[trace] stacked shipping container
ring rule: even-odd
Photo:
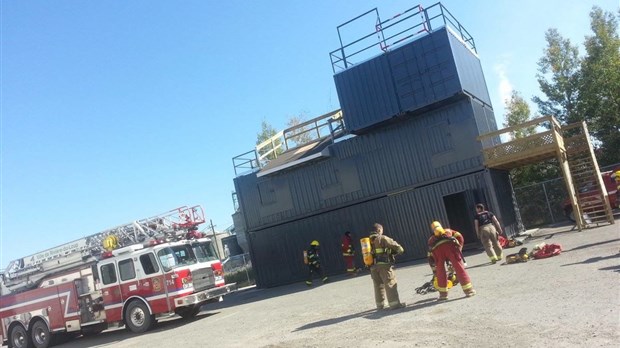
[[[401,261],[425,257],[430,222],[436,220],[463,232],[468,243],[477,242],[473,230],[473,206],[478,202],[487,202],[497,213],[510,234],[518,229],[507,172],[487,171],[482,164],[481,145],[475,138],[479,135],[497,129],[481,67],[477,56],[445,27],[334,75],[347,130],[358,136],[330,145],[330,157],[259,177],[256,172],[237,177],[235,183],[240,212],[247,235],[259,286],[272,286],[301,280],[307,275],[302,260],[302,252],[314,238],[321,242],[325,267],[329,274],[345,271],[340,249],[340,238],[347,229],[357,238],[366,237],[373,222],[381,222],[385,227],[386,233],[403,244],[406,252]]]

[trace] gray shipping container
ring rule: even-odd
[[[431,233],[430,223],[435,220],[441,221],[443,225],[460,231],[465,235],[466,247],[478,244],[473,229],[474,204],[480,202],[488,203],[490,209],[496,212],[509,235],[516,233],[515,215],[512,205],[511,195],[503,191],[496,191],[493,187],[493,182],[505,180],[506,173],[493,173],[486,170],[437,183],[384,196],[368,201],[267,228],[249,232],[252,260],[257,277],[257,284],[261,287],[270,287],[304,280],[307,276],[307,269],[303,262],[303,252],[312,240],[318,240],[321,244],[321,256],[322,264],[327,274],[344,273],[345,267],[340,248],[341,237],[345,231],[351,231],[359,252],[359,239],[368,235],[373,222],[384,224],[385,234],[397,240],[405,248],[405,254],[397,259],[402,262],[426,257],[427,240]],[[356,264],[362,266],[361,254],[358,252]]]
[[[329,145],[330,158],[318,160],[260,177],[253,173],[235,178],[235,186],[243,213],[245,229],[250,231],[355,204],[406,189],[418,187],[464,175],[483,169],[480,144],[475,138],[480,134],[496,128],[492,109],[464,95],[460,100],[426,113],[421,117],[404,117],[395,122],[368,133]]]
[[[490,99],[479,59],[451,30],[444,27],[400,46],[392,50],[336,74],[334,78],[339,99],[348,131],[355,134],[363,133],[376,125],[408,112],[428,110],[446,103],[450,103],[453,97],[466,93],[487,106],[491,105]]]

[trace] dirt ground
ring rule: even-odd
[[[304,284],[294,284],[271,289],[246,289],[226,297],[224,302],[205,307],[196,319],[190,322],[177,319],[160,322],[152,331],[142,335],[134,335],[122,329],[106,332],[94,337],[75,339],[61,347],[373,347],[379,345],[394,347],[434,347],[438,346],[473,347],[605,347],[616,346],[620,340],[620,220],[614,225],[607,225],[581,232],[571,231],[571,226],[561,226],[537,230],[523,245],[529,249],[540,242],[561,244],[564,250],[559,256],[517,264],[489,264],[483,249],[465,253],[469,272],[478,294],[471,298],[465,298],[460,288],[451,289],[448,302],[436,303],[437,292],[419,296],[414,289],[430,279],[430,269],[423,261],[396,265],[401,301],[407,302],[407,307],[397,311],[375,311],[370,275],[366,272],[356,277],[334,277],[330,283],[309,288]],[[506,249],[505,254],[516,253],[518,248]]]

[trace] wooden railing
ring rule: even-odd
[[[564,147],[561,135],[561,126],[554,117],[547,116],[535,119],[518,125],[481,135],[477,139],[482,142],[484,163],[488,167],[508,169],[532,162],[537,162],[545,159],[557,157],[558,153]],[[516,133],[527,134],[526,130],[533,129],[538,132],[524,137],[514,138]],[[502,135],[514,139],[502,143],[501,140]]]

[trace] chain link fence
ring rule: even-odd
[[[237,287],[240,288],[250,286],[256,284],[255,275],[249,253],[232,256],[223,261],[223,265],[226,283],[237,283]]]
[[[564,215],[563,202],[569,197],[562,177],[540,183],[517,188],[514,189],[516,198],[522,221],[526,229],[543,225],[554,224],[560,222],[570,220]]]
[[[562,177],[539,183],[516,188],[514,190],[522,221],[526,229],[551,224],[562,222],[570,222],[564,211],[564,204],[569,203],[567,190]],[[620,167],[619,164],[599,168],[602,173]]]

